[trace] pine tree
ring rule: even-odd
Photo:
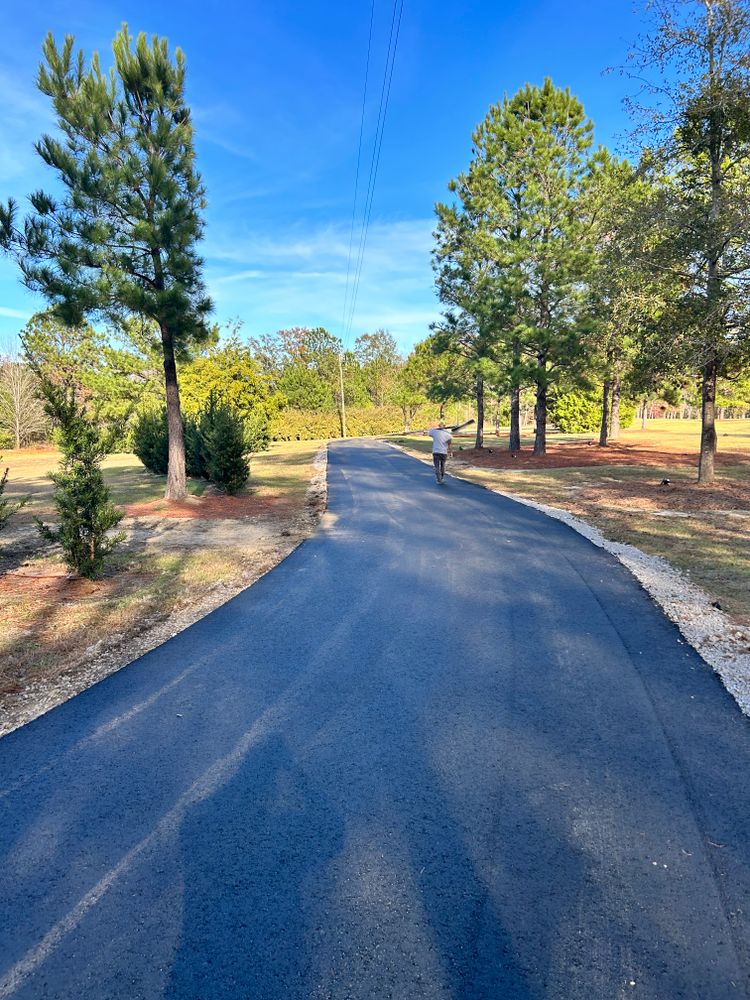
[[[536,385],[535,455],[545,454],[548,392],[561,377],[568,377],[582,358],[581,335],[588,322],[583,288],[592,264],[592,244],[587,220],[581,210],[581,195],[590,169],[587,154],[592,142],[592,125],[579,101],[567,90],[558,90],[548,78],[541,87],[527,85],[515,95],[492,106],[473,134],[473,157],[468,170],[451,183],[458,204],[436,206],[439,221],[435,255],[439,294],[472,318],[481,365],[500,364],[505,370],[512,400],[511,448],[520,447],[519,402],[521,384],[529,380]]]
[[[106,557],[124,538],[123,532],[112,536],[108,534],[124,517],[112,504],[100,467],[101,460],[107,454],[108,444],[94,424],[89,421],[71,390],[56,385],[38,372],[48,414],[59,428],[62,457],[61,471],[49,475],[55,487],[54,503],[58,516],[58,525],[54,529],[36,519],[41,534],[45,539],[60,543],[67,564],[71,570],[85,577],[94,578],[99,575]]]
[[[649,267],[643,252],[644,233],[652,229],[648,224],[654,193],[647,174],[638,173],[626,160],[619,160],[604,150],[598,150],[586,186],[583,208],[590,221],[596,253],[588,284],[592,322],[584,340],[591,373],[601,379],[602,393],[599,427],[599,445],[603,447],[619,438],[621,398],[636,361],[640,361],[640,379],[646,375],[645,357],[638,358],[639,346],[653,321],[654,316],[663,310],[663,302],[674,291],[674,282],[666,275]]]
[[[475,448],[483,448],[484,416],[484,393],[487,374],[495,365],[515,322],[514,304],[502,282],[494,261],[487,251],[482,211],[472,197],[468,178],[463,174],[449,184],[449,189],[458,195],[459,203],[451,205],[438,203],[435,210],[439,220],[435,234],[436,245],[432,255],[439,298],[451,306],[443,315],[443,320],[432,327],[435,348],[460,359],[460,365],[470,377],[477,410]]]
[[[750,356],[750,338],[746,336],[750,315],[746,289],[750,268],[750,5],[746,0],[658,0],[649,6],[655,21],[651,32],[631,56],[645,108],[630,102],[644,130],[657,140],[655,149],[646,154],[661,161],[663,176],[662,201],[651,222],[657,238],[650,247],[652,266],[671,273],[680,286],[662,325],[663,341],[672,353],[682,356],[683,367],[700,372],[702,423],[698,481],[713,482],[717,438],[715,426],[717,381],[721,375],[737,375]]]
[[[52,100],[62,138],[44,136],[35,148],[43,160],[55,172],[66,192],[60,202],[40,191],[31,196],[33,211],[18,228],[16,206],[11,202],[0,211],[0,242],[18,258],[26,285],[46,296],[58,316],[70,325],[80,324],[87,315],[106,317],[122,324],[131,315],[146,317],[156,324],[162,352],[169,428],[169,466],[166,497],[181,498],[186,494],[184,442],[176,364],[179,356],[211,336],[205,321],[211,306],[202,282],[202,262],[195,249],[203,229],[204,188],[194,165],[193,131],[185,96],[185,60],[179,48],[171,60],[166,39],[140,34],[134,43],[125,25],[113,42],[114,68],[110,74],[103,73],[97,53],[86,67],[83,52],[74,53],[74,38],[68,35],[60,49],[48,34],[38,77],[38,88]]]
[[[592,247],[585,214],[581,211],[581,196],[589,170],[588,152],[591,146],[593,127],[579,101],[567,90],[556,88],[548,78],[541,87],[527,85],[514,95],[493,106],[474,134],[475,157],[464,187],[480,217],[480,235],[484,251],[493,262],[500,282],[514,303],[516,320],[508,344],[514,365],[519,368],[522,357],[527,375],[536,386],[534,455],[545,454],[548,391],[564,375],[568,377],[582,354],[581,334],[586,325],[585,300],[580,292],[592,266]]]

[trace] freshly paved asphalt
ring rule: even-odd
[[[330,449],[330,511],[320,532],[250,590],[129,667],[0,742],[0,998],[270,1000],[626,998],[720,1000],[748,995],[750,955],[750,728],[720,684],[622,567],[562,524],[469,484],[452,480],[437,488],[428,468],[384,445],[344,443]]]

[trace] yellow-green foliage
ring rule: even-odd
[[[206,352],[180,369],[180,385],[181,401],[185,415],[194,416],[203,411],[211,398],[220,399],[241,417],[244,422],[250,450],[258,450],[266,445],[268,421],[278,412],[285,401],[283,396],[270,388],[268,376],[264,375],[246,347],[235,338],[230,338],[227,342]]]
[[[270,436],[272,440],[311,440],[341,437],[341,424],[338,412],[327,412],[287,409],[271,419]],[[346,409],[347,434],[351,437],[372,436],[404,432],[404,415],[401,408],[397,406]],[[435,422],[439,417],[439,407],[435,405],[425,405],[420,407],[411,423],[414,428]]]
[[[549,415],[552,422],[564,433],[579,433],[594,432],[599,429],[601,421],[601,390],[595,391],[577,390],[558,394],[550,402]],[[629,427],[635,416],[635,406],[631,401],[624,398],[620,402],[620,423],[623,428]]]

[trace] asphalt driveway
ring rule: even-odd
[[[750,976],[750,727],[713,674],[621,565],[559,522],[467,483],[450,480],[438,488],[429,468],[383,444],[345,442],[330,447],[329,511],[318,534],[251,588],[160,648],[0,742],[0,998],[262,1000],[629,998],[713,1000],[748,996]]]

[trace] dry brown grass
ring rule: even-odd
[[[227,539],[237,538],[237,544],[201,544],[206,521],[199,518],[179,524],[188,545],[160,551],[158,543],[145,545],[142,540],[161,526],[169,511],[138,519],[140,544],[133,542],[114,556],[101,580],[69,579],[59,554],[39,546],[28,523],[34,514],[48,518],[52,513],[52,489],[44,475],[57,464],[56,452],[8,452],[4,457],[15,494],[32,493],[33,502],[0,538],[7,572],[0,574],[0,707],[12,713],[14,699],[32,687],[54,685],[62,677],[72,675],[103,646],[125,645],[157,623],[199,603],[211,592],[248,584],[274,565],[311,527],[306,495],[313,472],[311,464],[319,442],[274,445],[269,452],[253,458],[245,518],[238,523],[235,498],[214,497],[213,508],[226,504],[226,513],[239,527],[226,531]],[[164,491],[164,478],[147,473],[133,455],[116,455],[105,460],[105,474],[115,502],[124,506],[158,501]],[[203,484],[192,483],[192,493],[203,491]],[[258,516],[248,516],[251,507],[258,508]],[[21,537],[30,548],[17,545]]]

